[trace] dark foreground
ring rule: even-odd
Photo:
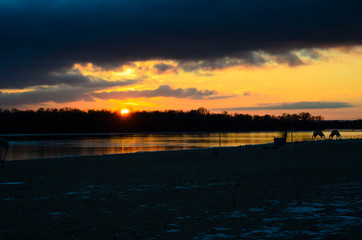
[[[358,140],[290,144],[276,148],[271,145],[169,152],[146,153],[61,159],[37,160],[7,162],[5,169],[0,169],[0,239],[361,239],[362,230],[362,142]]]

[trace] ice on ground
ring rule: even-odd
[[[324,235],[335,233],[337,233],[341,231],[341,229],[343,226],[336,224],[316,224],[315,226],[320,228],[321,229],[318,233],[323,236]]]
[[[215,228],[217,227],[213,228],[217,231],[223,231],[232,230],[232,228]]]
[[[222,233],[217,233],[215,234],[208,234],[203,236],[199,236],[193,237],[193,239],[197,239],[208,240],[220,238],[231,239],[235,239],[236,236],[234,235],[229,235]]]
[[[68,192],[67,195],[74,195],[79,194],[79,192]]]
[[[87,188],[103,188],[103,185],[89,185],[87,186],[85,187]]]
[[[356,212],[350,209],[336,209],[335,211],[340,213],[344,213],[349,212],[351,213]]]
[[[341,202],[343,203],[328,203],[329,206],[338,207],[348,206],[350,204],[346,202]]]
[[[250,210],[248,211],[257,212],[261,212],[265,210],[261,208],[252,208],[247,210]]]
[[[297,207],[288,207],[287,210],[288,212],[297,213],[308,213],[317,211],[321,211],[325,209],[323,208],[318,208],[306,206],[301,206]]]
[[[238,218],[247,217],[247,215],[239,211],[236,211],[232,212],[223,212],[219,213],[223,216],[221,217],[234,218]]]
[[[0,183],[0,184],[5,185],[17,185],[24,184],[24,182],[3,182],[5,183]]]
[[[272,204],[280,204],[280,201],[278,200],[266,200],[266,202],[270,202]]]
[[[34,198],[34,200],[47,200],[51,198],[48,196],[42,196],[40,197]]]
[[[244,234],[243,233],[243,237],[248,237],[255,234],[259,234],[261,233],[268,234],[272,236],[276,236],[277,233],[280,233],[281,228],[279,227],[265,227],[262,229],[253,230]]]
[[[224,183],[208,183],[207,186],[223,186],[227,184]]]
[[[339,218],[345,220],[354,222],[355,221],[361,221],[362,219],[358,217],[351,216],[347,216],[343,215],[345,216],[336,216],[334,217],[338,219]]]
[[[15,200],[15,198],[5,198],[1,200],[8,201]]]
[[[177,219],[181,220],[191,218],[191,216],[183,216],[185,217],[179,216],[181,217],[177,217]]]
[[[270,222],[268,221],[275,222],[284,221],[290,218],[284,217],[271,217],[269,218],[263,218],[264,223],[265,222]]]
[[[168,224],[168,226],[181,226],[179,224],[171,223],[172,224]]]
[[[174,188],[179,189],[186,189],[195,188],[199,188],[201,187],[196,185],[194,186],[177,186]]]
[[[307,203],[303,202],[304,205],[310,205],[314,207],[325,207],[325,204],[323,203]]]

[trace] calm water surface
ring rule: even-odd
[[[133,134],[60,134],[56,135],[42,134],[43,135],[31,134],[23,135],[17,134],[0,136],[10,140],[10,147],[6,160],[12,160],[35,159],[67,156],[90,155],[116,154],[123,153],[130,153],[142,151],[161,151],[215,147],[222,146],[237,146],[244,145],[272,143],[275,137],[281,137],[280,132],[246,132],[244,133],[145,133],[141,134],[137,133]],[[304,141],[311,140],[312,131],[306,131],[304,132],[293,132],[293,141]],[[340,132],[343,138],[362,138],[362,130],[341,130]],[[327,130],[324,132],[327,137],[331,131]],[[289,132],[287,141],[291,142],[291,137]]]

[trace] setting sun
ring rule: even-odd
[[[129,112],[129,110],[127,109],[122,109],[121,112],[122,115],[130,113]]]

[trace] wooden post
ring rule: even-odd
[[[221,133],[219,133],[219,148],[221,148]]]
[[[9,143],[5,139],[1,139],[0,137],[0,157],[1,167],[4,168],[5,160],[7,152],[9,147]]]

